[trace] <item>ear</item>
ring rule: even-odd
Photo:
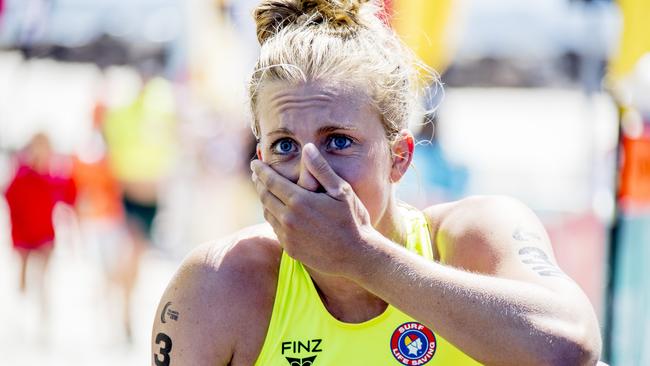
[[[390,177],[391,182],[395,183],[399,182],[409,168],[413,157],[414,149],[414,138],[412,134],[409,130],[406,129],[401,131],[396,139],[391,146],[392,162]]]
[[[257,158],[261,161],[263,161],[261,149],[259,141],[256,146],[256,152]]]

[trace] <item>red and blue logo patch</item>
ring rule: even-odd
[[[390,343],[391,348],[391,352],[396,359],[403,365],[423,365],[429,362],[433,357],[436,351],[437,343],[434,333],[428,328],[417,322],[409,322],[401,325],[393,332]]]

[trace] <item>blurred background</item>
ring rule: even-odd
[[[0,290],[0,365],[142,365],[150,362],[149,335],[159,297],[183,257],[196,246],[263,219],[247,166],[256,144],[250,131],[245,86],[258,50],[251,13],[258,0],[0,0],[0,193]],[[422,103],[436,110],[411,126],[418,139],[414,166],[399,188],[400,198],[420,208],[474,194],[505,194],[519,198],[538,213],[550,234],[560,266],[583,287],[599,315],[606,347],[602,359],[614,365],[650,365],[650,28],[650,1],[490,0],[387,0],[391,24],[422,59],[440,73],[444,89]]]

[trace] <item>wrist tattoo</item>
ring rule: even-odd
[[[530,267],[530,268],[541,276],[566,277],[566,275],[554,264],[550,260],[547,254],[539,248],[535,247],[525,247],[517,251],[520,257],[522,262]]]

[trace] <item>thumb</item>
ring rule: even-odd
[[[344,193],[344,186],[348,184],[333,171],[330,165],[322,156],[316,147],[312,143],[308,143],[303,148],[303,157],[305,160],[307,168],[311,174],[323,187],[330,196],[337,199],[341,198]]]

